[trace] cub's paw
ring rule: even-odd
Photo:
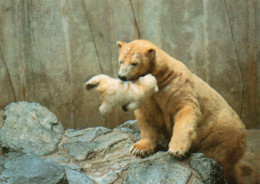
[[[157,145],[153,145],[150,141],[145,139],[141,139],[130,148],[130,152],[134,155],[144,157],[149,155],[155,152],[156,146]]]

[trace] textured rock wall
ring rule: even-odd
[[[118,52],[115,44],[117,40],[130,41],[136,39],[147,39],[155,43],[172,56],[183,62],[195,73],[217,90],[240,115],[248,128],[260,127],[260,74],[259,51],[260,35],[259,14],[260,2],[255,0],[225,0],[221,1],[199,0],[161,0],[157,1],[147,0],[77,0],[73,1],[63,0],[56,1],[52,0],[39,1],[25,0],[1,0],[0,8],[0,110],[10,102],[23,100],[30,101],[37,101],[51,109],[66,128],[80,128],[92,126],[101,126],[114,127],[119,123],[133,116],[131,113],[124,113],[117,109],[106,123],[99,115],[98,108],[100,102],[94,91],[86,92],[83,87],[84,82],[95,74],[104,73],[115,77],[118,71],[117,56]]]

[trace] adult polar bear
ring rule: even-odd
[[[169,153],[177,157],[182,157],[191,152],[201,152],[211,158],[215,159],[222,165],[225,176],[230,183],[240,183],[238,176],[238,162],[243,156],[245,151],[246,135],[245,127],[236,113],[218,93],[206,83],[190,72],[184,64],[171,57],[155,45],[150,42],[143,40],[136,40],[129,43],[118,41],[120,69],[118,76],[121,80],[134,80],[148,73],[156,77],[159,91],[146,101],[134,112],[141,132],[141,139],[131,147],[132,154],[145,156],[154,152],[158,144],[158,139],[161,132],[169,141]]]

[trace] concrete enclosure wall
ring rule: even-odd
[[[260,38],[259,31],[259,17],[260,2],[256,0],[162,0],[48,0],[42,1],[26,0],[0,0],[0,110],[12,101],[36,101],[47,107],[54,112],[66,128],[80,128],[92,126],[104,126],[113,127],[122,122],[133,117],[133,113],[124,113],[118,108],[105,123],[99,115],[98,108],[100,101],[95,91],[86,92],[83,83],[93,75],[102,73],[116,77],[118,70],[117,60],[118,52],[115,42],[119,40],[128,42],[137,39],[146,39],[151,41],[175,58],[183,62],[196,74],[218,91],[238,113],[248,128],[260,127],[260,82],[259,43]]]

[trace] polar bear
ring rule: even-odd
[[[96,90],[100,93],[102,99],[102,103],[99,109],[101,116],[105,118],[108,113],[117,106],[121,106],[124,111],[128,111],[137,109],[143,101],[148,98],[154,93],[158,91],[157,81],[156,81],[155,77],[150,74],[143,76],[132,82],[130,81],[122,81],[118,79],[115,79],[103,74],[97,75],[93,77],[88,81],[85,84],[87,91],[97,86]]]
[[[136,80],[141,76],[151,73],[156,78],[159,91],[154,94],[140,105],[138,109],[134,111],[141,133],[141,139],[132,146],[131,152],[136,155],[140,155],[144,156],[155,152],[158,145],[158,139],[161,132],[169,141],[169,153],[176,157],[183,157],[192,152],[201,152],[211,158],[215,159],[223,168],[226,179],[231,183],[239,183],[238,174],[238,163],[245,151],[246,133],[245,127],[236,113],[228,104],[221,95],[212,88],[205,82],[195,75],[181,62],[173,58],[151,42],[144,40],[136,40],[129,43],[118,41],[117,45],[119,49],[119,58],[120,68],[117,76],[122,80],[127,81]]]

